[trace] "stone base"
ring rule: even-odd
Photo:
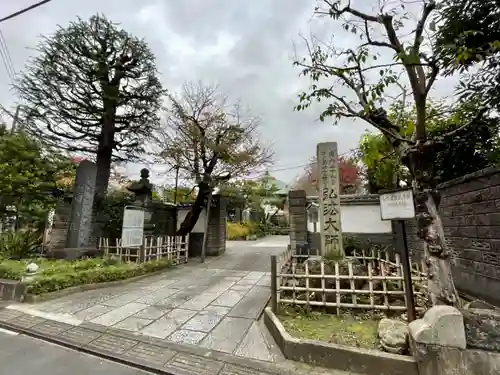
[[[23,301],[25,295],[26,289],[26,285],[21,282],[16,280],[12,280],[0,279],[0,299],[3,301]]]
[[[269,331],[287,359],[348,372],[372,375],[418,375],[418,372],[415,360],[408,356],[393,354],[375,350],[362,349],[341,345],[332,344],[313,340],[299,339],[291,336],[285,329],[279,320],[268,306],[264,313],[264,322]]]
[[[419,319],[410,323],[410,344],[419,369],[419,375],[488,375],[500,373],[500,353],[489,352],[485,350],[477,350],[471,349],[471,343],[492,349],[496,346],[486,336],[492,332],[496,320],[491,318],[496,312],[489,310],[489,319],[484,318],[486,313],[481,313],[482,310],[464,310],[464,315],[456,308],[449,306],[435,306],[428,310],[423,319]],[[498,335],[493,336],[494,340]]]

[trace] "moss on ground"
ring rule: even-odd
[[[282,309],[278,315],[286,330],[293,336],[304,339],[308,339],[369,349],[378,349],[377,329],[380,318],[367,315],[354,315],[344,314],[340,316],[313,311],[314,312],[305,312],[292,309]]]

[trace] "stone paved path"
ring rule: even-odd
[[[310,374],[323,375],[353,375],[344,372],[310,366],[302,363],[284,360],[276,363],[245,358],[191,345],[174,343],[166,340],[115,329],[110,329],[101,325],[86,323],[77,326],[18,311],[12,308],[0,308],[0,332],[20,333],[17,337],[8,337],[12,345],[0,345],[2,352],[1,358],[6,365],[0,366],[0,375],[4,368],[12,370],[5,374],[24,373],[23,366],[12,368],[16,357],[18,362],[21,361],[17,343],[34,343],[30,347],[23,345],[25,352],[25,365],[38,374],[45,374],[43,363],[53,370],[50,374],[83,374],[82,370],[98,373],[97,363],[82,364],[74,360],[76,354],[82,356],[86,353],[106,360],[110,360],[152,373],[170,375],[306,375]],[[80,352],[76,353],[70,350],[64,351],[64,361],[58,361],[57,353],[44,351],[45,356],[37,361],[30,357],[43,353],[43,348],[47,347],[46,343],[33,341],[30,337],[40,338],[46,341]],[[113,374],[112,368],[108,366],[108,374]]]
[[[86,323],[143,336],[152,337],[175,343],[195,345],[203,348],[244,357],[273,362],[281,360],[281,354],[259,318],[270,297],[269,256],[284,251],[288,242],[288,236],[272,236],[256,242],[228,242],[226,254],[201,264],[195,260],[173,271],[119,287],[84,292],[34,305],[17,305],[9,307],[22,312],[76,326]]]

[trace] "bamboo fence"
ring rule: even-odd
[[[362,309],[392,311],[406,311],[406,297],[401,260],[399,254],[394,254],[381,250],[374,250],[370,252],[361,252],[347,258],[342,268],[340,262],[328,262],[327,267],[323,258],[318,258],[314,261],[319,262],[319,273],[317,265],[312,273],[308,262],[289,249],[271,261],[272,267],[271,277],[275,279],[272,294],[273,308],[279,304],[292,305],[300,305],[335,308],[339,315],[342,308],[347,309]],[[422,292],[415,289],[415,283],[421,283],[427,280],[423,263],[411,263],[412,277],[415,298],[423,296]],[[364,274],[356,274],[356,268],[353,264],[355,260],[363,265]],[[404,306],[395,302],[405,300]],[[417,307],[416,311],[423,311],[424,307]],[[389,267],[396,272],[388,272]],[[363,284],[363,288],[358,287]]]
[[[156,237],[152,236],[144,237],[144,242],[143,246],[135,247],[121,247],[121,239],[116,239],[115,246],[109,245],[109,238],[99,238],[99,248],[105,256],[110,256],[117,257],[122,262],[145,262],[155,260],[166,259],[171,260],[173,264],[188,263],[188,253],[189,235],[184,237],[178,236],[160,236]]]

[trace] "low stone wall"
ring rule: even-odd
[[[435,306],[428,310],[423,318],[410,323],[409,327],[411,348],[418,365],[419,375],[491,375],[500,373],[500,353],[492,350],[500,348],[498,330],[500,319],[500,314],[489,310],[473,309],[460,311],[452,306]]]
[[[26,285],[20,281],[3,279],[0,279],[0,301],[22,301],[26,291]]]
[[[288,334],[279,320],[269,307],[264,311],[264,323],[287,359],[310,364],[354,373],[372,375],[418,375],[416,362],[413,358],[406,356],[387,353],[381,351],[361,349],[342,345],[338,345],[311,340],[298,339]]]

